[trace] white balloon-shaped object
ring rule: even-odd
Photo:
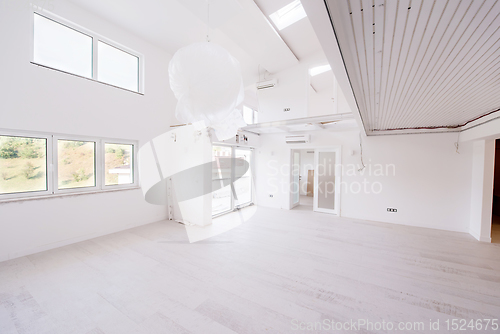
[[[176,116],[179,121],[189,123],[204,121],[207,127],[213,127],[219,140],[227,139],[235,135],[238,127],[245,125],[239,112],[234,109],[243,102],[244,94],[243,82],[239,62],[220,46],[209,42],[203,42],[189,45],[178,50],[170,61],[169,70],[170,86],[178,101],[176,109]]]

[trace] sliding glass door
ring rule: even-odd
[[[225,146],[213,146],[212,151],[212,190],[213,188],[212,197],[212,215],[218,215],[233,210],[233,204],[231,184],[232,176],[232,148]]]
[[[252,181],[251,160],[252,152],[250,149],[236,148],[228,146],[218,146],[214,145],[212,149],[213,164],[212,169],[212,216],[217,216],[232,211],[236,208],[248,205],[252,203]]]
[[[235,158],[234,162],[235,166],[235,174],[236,181],[234,182],[235,192],[235,206],[239,207],[247,205],[252,202],[252,188],[251,157],[252,151],[248,149],[235,148]]]

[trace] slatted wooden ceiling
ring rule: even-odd
[[[364,124],[368,131],[434,127],[448,127],[462,124],[500,108],[500,1],[488,0],[326,0],[332,19]]]

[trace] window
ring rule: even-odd
[[[213,146],[212,184],[212,214],[217,215],[232,210],[231,177],[232,179],[232,148],[225,146]]]
[[[98,44],[98,80],[102,82],[134,91],[138,91],[139,79],[139,58],[103,42],[99,41]]]
[[[125,140],[115,140],[64,135],[59,135],[27,133],[0,129],[0,200],[31,197],[36,196],[46,196],[100,191],[133,188],[138,187],[136,155],[137,142]]]
[[[273,22],[278,30],[281,30],[291,25],[307,16],[305,11],[300,1],[301,0],[295,0],[277,11],[270,15],[270,17]]]
[[[58,189],[63,189],[89,187],[96,187],[95,170],[95,149],[96,143],[87,141],[62,140],[58,140],[58,164],[57,168],[58,172]]]
[[[74,74],[89,78],[92,78],[92,58],[93,38],[36,13],[34,15],[34,37],[33,56],[34,62]]]
[[[237,198],[235,198],[235,206],[239,207],[248,204],[252,202],[252,180],[251,161],[251,157],[252,151],[248,149],[243,149],[235,148],[235,159],[234,163],[236,172],[237,171],[241,170],[241,173],[235,173],[240,174],[238,179],[235,180],[234,184],[235,190],[235,194]],[[247,164],[250,167],[246,168]]]
[[[212,216],[217,216],[234,210],[252,203],[252,184],[251,157],[252,151],[248,149],[225,146],[212,146],[212,153],[213,158],[212,173]]]
[[[48,190],[47,177],[47,139],[43,138],[4,136],[0,136],[0,194],[10,194],[26,192],[39,192]]]
[[[130,184],[133,183],[133,145],[125,145],[105,143],[105,186],[114,185]]]
[[[320,74],[331,70],[331,67],[328,63],[327,65],[323,65],[312,68],[309,71],[310,76],[315,76]]]
[[[258,113],[257,111],[250,108],[251,107],[243,106],[243,118],[246,124],[247,123],[249,125],[258,123]]]
[[[141,57],[133,52],[92,32],[45,12],[42,14],[34,12],[33,25],[33,63],[69,73],[135,92],[141,92],[140,68]]]

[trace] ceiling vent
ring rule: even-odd
[[[287,145],[288,144],[298,144],[309,143],[310,141],[310,135],[301,135],[299,136],[287,136],[285,137]]]
[[[273,80],[258,82],[256,85],[257,89],[260,90],[272,88],[274,88],[278,83],[277,79],[273,79]]]

